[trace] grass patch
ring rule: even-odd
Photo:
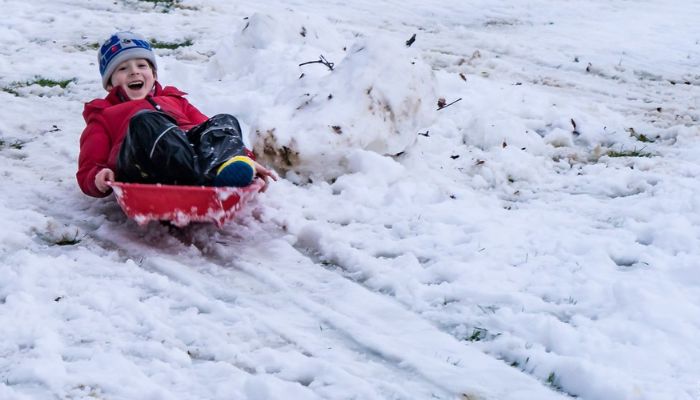
[[[520,369],[522,371],[524,371],[525,366],[529,363],[529,357],[527,357],[522,363],[516,360],[514,360],[511,362],[510,362],[509,366]],[[506,361],[507,363],[507,360],[503,360]]]
[[[159,9],[163,13],[168,13],[176,8],[181,9],[186,9],[195,10],[198,8],[191,6],[183,5],[181,0],[137,0],[142,3],[152,4],[154,9]]]
[[[19,140],[15,140],[12,142],[8,143],[6,140],[0,139],[0,149],[5,148],[5,147],[17,150],[21,150],[24,146],[27,143]]]
[[[469,338],[466,339],[469,341],[480,341],[485,338],[487,330],[479,328],[474,328],[472,334]]]
[[[660,137],[653,138],[649,136],[642,133],[636,131],[634,128],[631,127],[626,129],[626,130],[630,135],[632,137],[643,143],[651,143]]]
[[[14,95],[15,97],[19,97],[19,93],[10,87],[2,87],[0,90],[2,90],[4,92]]]
[[[653,142],[655,141],[649,138],[646,135],[642,134],[637,135],[639,136],[635,136],[636,139],[641,142],[646,143]]]
[[[472,329],[472,334],[469,336],[464,338],[464,340],[472,342],[476,342],[484,340],[491,340],[495,337],[501,334],[491,334],[488,330],[483,328],[476,327]]]
[[[561,386],[559,382],[559,379],[555,373],[556,372],[551,372],[548,377],[546,381],[547,384],[554,389],[561,392],[563,391]]]
[[[76,48],[82,51],[95,50],[99,49],[101,45],[101,44],[97,42],[91,42],[93,43],[89,43],[76,45]]]
[[[610,150],[605,154],[609,157],[653,157],[653,153],[645,152],[643,147],[642,149],[624,150],[617,151],[615,150]]]
[[[154,5],[155,6],[162,5],[166,7],[170,7],[171,8],[177,6],[180,2],[180,0],[138,0],[145,3],[150,3]]]
[[[17,140],[11,143],[7,146],[13,149],[20,150],[24,147],[25,143],[26,142],[24,142]]]
[[[151,46],[155,49],[167,49],[171,50],[176,49],[182,47],[187,47],[193,45],[193,41],[190,39],[186,39],[181,42],[162,42],[155,39],[150,40]]]
[[[35,80],[27,82],[24,86],[29,86],[35,84],[44,87],[51,87],[58,86],[64,89],[71,83],[75,81],[75,79],[61,80],[55,80],[41,77],[37,77]]]
[[[76,79],[74,78],[63,80],[57,80],[39,76],[37,76],[33,79],[28,81],[20,82],[14,82],[4,87],[0,88],[0,90],[13,95],[17,97],[22,96],[18,90],[19,89],[31,86],[36,85],[49,88],[57,86],[64,90],[70,83],[76,82]]]

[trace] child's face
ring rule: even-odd
[[[112,75],[108,89],[110,90],[114,87],[120,86],[131,100],[135,100],[144,99],[151,91],[155,83],[156,75],[146,59],[132,59],[120,63]]]

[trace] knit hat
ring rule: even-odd
[[[104,42],[98,53],[98,60],[100,72],[102,79],[103,87],[107,89],[111,76],[117,67],[123,62],[132,59],[142,58],[148,60],[152,65],[155,71],[157,68],[155,56],[148,41],[143,37],[137,34],[130,32],[117,32]]]

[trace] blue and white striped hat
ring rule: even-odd
[[[130,32],[117,32],[104,42],[98,52],[98,60],[100,72],[102,79],[103,87],[107,89],[111,76],[119,64],[130,59],[142,58],[148,60],[156,71],[157,69],[155,55],[148,41],[143,37],[137,34]]]

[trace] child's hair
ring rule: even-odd
[[[104,42],[98,52],[98,61],[103,87],[107,90],[112,75],[118,65],[127,60],[140,58],[145,59],[150,63],[155,73],[157,69],[155,55],[148,41],[143,37],[137,34],[124,31],[126,32],[117,32]]]

